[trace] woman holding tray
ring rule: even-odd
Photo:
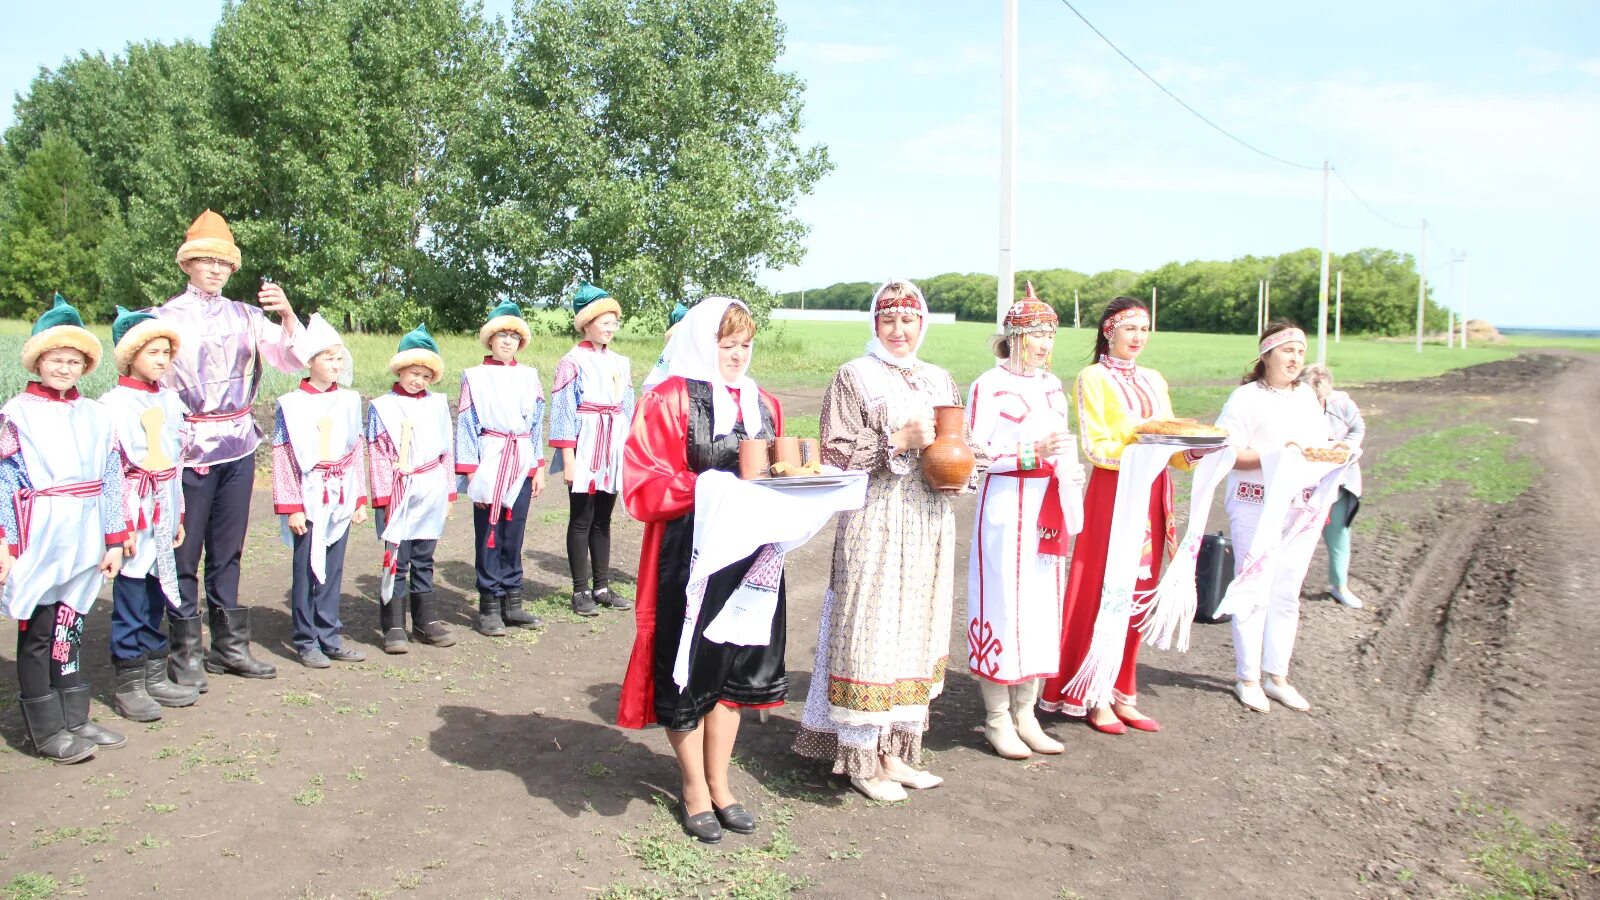
[[[1024,299],[1010,306],[994,350],[1000,362],[973,381],[968,406],[969,429],[978,457],[990,461],[979,495],[968,572],[968,669],[979,681],[986,713],[984,736],[999,755],[1011,759],[1063,752],[1063,746],[1042,731],[1034,711],[1042,679],[1056,673],[1061,621],[1060,597],[1064,585],[1067,523],[1063,498],[1071,499],[1074,512],[1084,476],[1068,429],[1069,407],[1061,382],[1049,369],[1057,316],[1049,305],[1035,298],[1031,284]]]
[[[947,372],[916,357],[927,329],[927,305],[919,289],[909,281],[890,280],[873,294],[873,333],[865,355],[842,366],[823,398],[820,427],[823,463],[869,473],[865,506],[839,516],[829,587],[822,605],[816,659],[795,752],[803,756],[833,761],[833,773],[849,775],[853,786],[873,800],[906,800],[905,787],[928,790],[944,779],[917,769],[930,701],[941,693],[947,664],[957,536],[950,498],[926,485],[918,464],[918,453],[934,440],[933,407],[961,403],[955,383]]]
[[[1262,462],[1263,454],[1294,444],[1304,447],[1327,446],[1330,430],[1313,386],[1296,382],[1304,363],[1306,337],[1302,330],[1288,322],[1275,322],[1264,331],[1254,365],[1225,403],[1216,425],[1226,429],[1237,456],[1226,485],[1225,503],[1236,553],[1236,572],[1241,571],[1258,529],[1268,488]],[[1302,712],[1311,706],[1286,678],[1298,626],[1300,589],[1318,541],[1318,530],[1311,527],[1276,549],[1264,603],[1233,614],[1232,631],[1236,660],[1235,695],[1245,707],[1264,713],[1270,709],[1269,698]]]
[[[1131,728],[1154,733],[1160,723],[1138,711],[1136,663],[1141,639],[1140,616],[1128,616],[1120,658],[1102,661],[1116,670],[1110,704],[1090,704],[1081,683],[1073,681],[1089,658],[1097,623],[1102,613],[1102,596],[1123,449],[1137,440],[1137,427],[1148,420],[1170,419],[1173,414],[1167,383],[1158,371],[1136,364],[1150,337],[1150,315],[1138,300],[1121,296],[1111,301],[1101,317],[1091,364],[1077,374],[1074,390],[1082,449],[1092,465],[1084,502],[1084,526],[1075,543],[1065,592],[1058,673],[1045,683],[1041,708],[1083,718],[1100,733],[1119,735]],[[1163,564],[1177,544],[1172,514],[1173,488],[1169,473],[1163,470],[1155,479],[1146,502],[1144,520],[1131,539],[1142,541],[1135,595],[1151,591],[1159,584]],[[1171,465],[1191,469],[1197,453],[1174,453]]]
[[[706,843],[719,841],[723,829],[746,834],[754,832],[754,819],[730,792],[729,766],[743,708],[781,706],[787,694],[782,566],[756,565],[772,558],[761,550],[710,575],[696,614],[691,614],[689,574],[694,543],[697,477],[710,469],[737,473],[740,439],[776,437],[783,429],[779,402],[747,376],[756,327],[747,307],[736,299],[708,298],[689,311],[679,326],[669,377],[641,397],[624,450],[623,499],[629,513],[644,523],[636,596],[637,633],[619,701],[619,725],[636,729],[659,720],[666,728],[681,771],[684,830]],[[740,588],[777,594],[768,641],[762,646],[704,640],[704,630]],[[693,629],[690,640],[679,643],[685,627]]]

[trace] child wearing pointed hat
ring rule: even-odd
[[[171,644],[181,636],[163,634],[163,620],[180,616],[175,548],[184,544],[183,495],[179,467],[186,451],[189,429],[184,417],[187,411],[176,392],[160,385],[182,343],[176,328],[148,313],[118,308],[112,331],[118,383],[99,398],[112,419],[115,448],[124,479],[124,507],[129,535],[123,546],[123,565],[113,583],[110,651],[117,678],[112,707],[124,718],[144,722],[161,719],[163,707],[187,707],[198,701],[198,687],[173,683],[169,672]],[[180,638],[192,642],[188,656],[199,662],[199,629]]]
[[[0,511],[0,583],[0,602],[19,627],[16,664],[23,717],[34,749],[40,756],[58,763],[74,763],[126,742],[124,737],[89,720],[90,688],[81,674],[80,649],[84,621],[104,580],[119,573],[127,531],[123,510],[122,473],[114,447],[112,420],[102,405],[80,395],[76,383],[97,366],[103,352],[99,340],[84,328],[79,312],[57,294],[54,306],[40,317],[21,352],[23,368],[33,377],[24,391],[0,407]]]
[[[623,611],[633,604],[610,590],[610,524],[621,485],[622,453],[635,402],[630,360],[609,347],[621,324],[621,306],[607,292],[587,282],[581,282],[573,298],[574,326],[582,340],[562,358],[555,371],[551,402],[550,446],[559,450],[563,475],[569,491],[569,518],[566,541],[573,586],[571,609],[581,616],[597,616],[601,606]]]
[[[327,669],[333,660],[357,662],[365,655],[344,643],[339,612],[343,567],[349,527],[366,522],[368,501],[361,396],[346,386],[353,377],[353,362],[338,333],[318,314],[312,314],[297,347],[308,355],[307,372],[297,389],[279,397],[273,437],[273,509],[281,516],[283,541],[292,548],[291,605],[294,644],[302,666]]]
[[[478,335],[488,352],[481,364],[464,370],[460,384],[456,433],[456,472],[466,479],[466,490],[474,505],[476,587],[480,596],[476,631],[487,636],[505,636],[505,626],[540,627],[543,620],[522,608],[523,574],[521,554],[529,502],[544,491],[546,472],[542,448],[545,399],[538,372],[532,367],[519,364],[515,356],[528,345],[532,335],[519,307],[508,299],[493,307]]]
[[[206,691],[205,672],[255,678],[275,678],[275,667],[252,656],[250,607],[239,604],[240,568],[256,474],[255,451],[265,437],[252,415],[263,365],[291,374],[303,368],[305,357],[294,344],[304,331],[281,287],[264,278],[256,298],[260,306],[225,298],[221,292],[243,259],[225,219],[208,209],[194,220],[176,254],[177,264],[189,279],[184,291],[151,312],[186,336],[164,381],[178,393],[188,410],[193,439],[182,473],[188,528],[193,534],[176,551],[182,614],[170,624],[176,640],[170,660],[174,681]],[[200,570],[203,555],[212,642],[202,670],[198,654],[200,623]]]
[[[414,637],[421,643],[442,647],[452,646],[456,640],[438,618],[434,586],[434,556],[438,540],[442,537],[450,504],[456,499],[452,423],[446,397],[428,389],[444,377],[444,364],[435,341],[422,324],[402,338],[388,365],[396,380],[390,392],[371,399],[365,432],[372,466],[373,506],[379,534],[384,546],[380,618],[385,653],[398,654],[408,652],[405,622],[408,594]]]

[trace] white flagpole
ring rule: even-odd
[[[1325,160],[1323,169],[1322,248],[1320,270],[1317,337],[1317,363],[1326,365],[1326,349],[1328,309],[1330,237],[1330,216],[1329,183],[1330,164]]]
[[[1340,343],[1342,327],[1342,269],[1337,274],[1335,300],[1335,332],[1334,343]]]
[[[1016,103],[1017,69],[1017,0],[1003,0],[1002,98],[1001,145],[1001,196],[996,324],[997,332],[1002,331],[1004,317],[1013,301],[1015,272],[1012,254],[1016,227],[1015,208],[1016,178],[1015,174],[1017,118]]]

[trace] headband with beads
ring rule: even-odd
[[[1258,357],[1264,357],[1272,350],[1286,343],[1299,341],[1303,345],[1307,343],[1305,334],[1300,328],[1288,328],[1261,339],[1258,350]]]
[[[1132,306],[1118,312],[1108,320],[1102,329],[1102,334],[1108,339],[1120,325],[1127,321],[1141,316],[1148,319],[1148,313],[1142,307]]]

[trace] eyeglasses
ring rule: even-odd
[[[81,358],[48,356],[40,359],[40,367],[62,368],[72,371],[78,371],[84,369],[87,362]]]
[[[198,257],[196,258],[191,258],[190,262],[197,264],[202,267],[211,268],[225,268],[232,272],[233,264],[227,260],[210,257]]]

